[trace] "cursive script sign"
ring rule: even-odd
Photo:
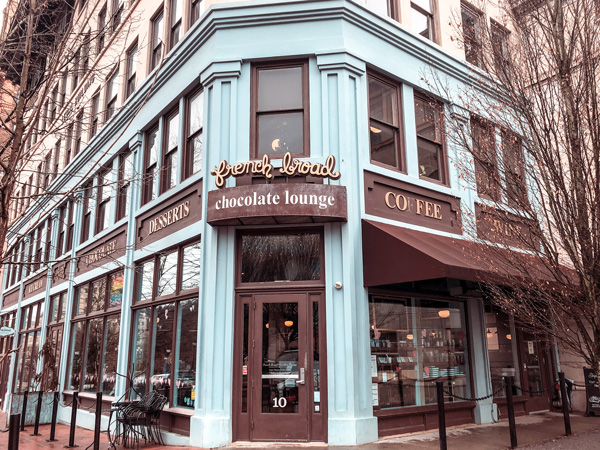
[[[231,165],[226,160],[222,160],[219,164],[216,169],[211,170],[211,174],[215,176],[215,183],[217,187],[223,188],[227,179],[232,176],[237,177],[247,175],[261,175],[269,180],[273,178],[274,168],[270,160],[268,155],[264,155],[262,160],[241,162]],[[334,155],[329,155],[324,164],[298,160],[293,158],[290,152],[286,152],[282,161],[282,166],[278,171],[283,175],[291,176],[306,175],[328,178],[335,180],[339,179],[341,175],[335,168],[336,161]]]

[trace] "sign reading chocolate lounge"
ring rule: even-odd
[[[242,186],[208,192],[207,222],[212,225],[265,224],[315,222],[347,221],[346,188],[341,186],[295,183],[288,184],[269,184]]]

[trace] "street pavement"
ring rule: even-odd
[[[564,428],[562,414],[546,412],[516,418],[519,448],[538,450],[556,450],[560,449],[595,450],[600,449],[600,417],[585,417],[579,413],[571,414],[572,436],[564,438]],[[289,450],[293,448],[312,450],[330,449],[335,450],[438,450],[440,446],[437,431],[391,437],[376,442],[353,447],[341,446],[331,446],[315,443],[305,444],[257,443],[236,443],[224,448],[228,450]],[[502,421],[495,424],[462,426],[447,428],[448,450],[458,449],[463,450],[499,450],[509,448],[510,444],[508,422]],[[50,431],[50,425],[40,425],[40,436],[31,436],[33,426],[26,427],[26,431],[21,433],[19,450],[55,450],[62,449],[68,444],[69,426],[58,424],[56,434],[57,442],[47,442]],[[77,427],[74,441],[79,450],[85,450],[93,441],[93,431]],[[8,449],[8,433],[0,433],[0,450]],[[145,450],[159,450],[165,448],[154,445],[145,445],[141,443],[139,448]],[[106,434],[101,435],[100,450],[106,450],[108,445]],[[192,450],[192,447],[168,447],[167,450]],[[0,429],[6,422],[6,414],[0,413]]]

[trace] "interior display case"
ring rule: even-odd
[[[377,409],[424,405],[436,403],[436,381],[443,381],[447,392],[464,397],[469,395],[469,381],[467,343],[463,305],[457,302],[378,296],[370,296],[371,370],[373,389],[373,407]],[[447,395],[446,402],[458,401],[453,397]]]

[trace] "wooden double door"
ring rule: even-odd
[[[234,355],[233,418],[234,441],[326,441],[327,407],[323,292],[258,292],[237,294]]]

